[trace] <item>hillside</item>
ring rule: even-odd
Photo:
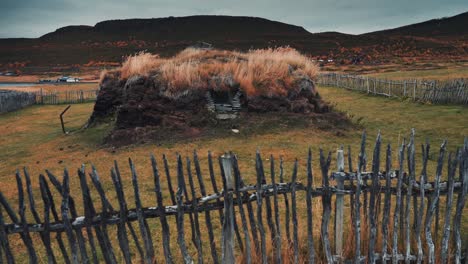
[[[40,40],[61,42],[78,41],[85,39],[88,41],[115,41],[127,39],[135,39],[151,41],[185,41],[205,39],[206,40],[220,40],[275,37],[304,37],[311,34],[301,27],[260,18],[250,17],[208,16],[189,16],[187,17],[171,17],[165,18],[143,19],[111,20],[97,23],[94,27],[86,26],[73,26],[61,28],[53,32],[40,37]]]
[[[93,26],[72,26],[64,27],[35,39],[0,39],[0,69],[22,66],[81,65],[94,65],[99,62],[121,62],[123,57],[144,50],[164,56],[171,56],[188,46],[200,41],[206,41],[221,49],[244,50],[288,45],[314,57],[330,58],[342,63],[378,63],[403,59],[438,58],[462,59],[468,57],[468,29],[465,25],[468,20],[468,12],[453,17],[433,20],[399,28],[358,35],[353,35],[336,32],[310,33],[302,27],[255,17],[208,16],[170,17],[164,18],[113,20],[100,22]]]
[[[370,35],[403,36],[423,37],[443,39],[460,39],[458,38],[466,39],[468,36],[468,27],[465,25],[468,25],[468,12],[466,12],[450,17],[440,18],[396,28],[373,32],[364,34],[365,35]]]

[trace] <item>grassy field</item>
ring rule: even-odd
[[[460,62],[448,62],[444,63],[438,62],[418,62],[393,64],[371,65],[325,65],[321,70],[335,72],[342,72],[361,75],[366,75],[383,78],[399,80],[404,79],[415,79],[438,80],[443,80],[461,78],[468,78],[468,62],[458,61]]]
[[[154,205],[154,193],[150,191],[153,181],[150,165],[149,154],[154,153],[161,165],[161,153],[167,153],[171,167],[175,162],[175,152],[190,156],[194,148],[198,150],[201,160],[203,175],[207,176],[206,154],[210,149],[216,157],[230,149],[238,155],[240,166],[247,183],[255,183],[255,150],[259,148],[265,158],[270,154],[284,157],[286,175],[288,180],[295,157],[299,159],[300,168],[298,180],[306,182],[305,166],[308,147],[312,147],[314,155],[314,164],[315,182],[319,185],[318,150],[321,146],[326,151],[336,151],[340,144],[351,145],[355,158],[357,158],[358,146],[362,130],[366,130],[369,136],[368,147],[371,148],[376,135],[381,130],[384,144],[391,143],[394,149],[393,166],[397,166],[396,147],[409,133],[412,127],[416,129],[417,157],[417,164],[420,165],[420,146],[427,137],[432,144],[429,167],[429,174],[432,181],[439,145],[444,139],[448,140],[449,150],[454,150],[463,143],[464,137],[468,136],[468,107],[462,106],[425,105],[411,102],[369,96],[340,89],[324,87],[318,89],[322,97],[333,104],[337,110],[346,112],[349,118],[356,124],[355,128],[339,133],[327,131],[312,127],[301,127],[285,130],[280,127],[264,127],[264,131],[255,136],[241,133],[221,138],[204,138],[176,143],[158,142],[149,144],[119,148],[105,147],[101,143],[111,126],[103,125],[85,130],[81,130],[92,111],[93,103],[73,105],[65,117],[67,130],[72,132],[66,136],[61,131],[59,115],[65,106],[33,106],[16,112],[0,115],[0,174],[1,190],[8,199],[16,203],[17,193],[14,177],[15,170],[27,166],[32,178],[34,189],[38,190],[38,175],[47,168],[59,176],[65,167],[71,171],[71,191],[74,196],[81,197],[76,169],[83,165],[95,164],[112,202],[116,200],[109,174],[113,160],[117,160],[121,165],[122,172],[127,198],[133,202],[130,173],[126,165],[129,157],[135,161],[140,181],[144,206]],[[25,252],[19,239],[12,246],[18,246],[18,253]],[[167,189],[162,189],[167,202],[168,196]],[[467,222],[463,221],[463,230],[467,231]],[[315,221],[316,229],[319,230],[319,221]],[[367,154],[370,158],[372,149],[368,149]],[[301,217],[300,221],[304,220],[305,215]]]
[[[424,70],[406,71],[397,71],[378,73],[369,74],[369,76],[374,76],[374,77],[390,79],[401,80],[414,79],[415,77],[419,79],[432,80],[448,80],[453,79],[468,78],[468,66],[464,67],[449,68],[435,69]]]

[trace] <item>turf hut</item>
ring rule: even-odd
[[[224,122],[234,123],[240,119],[247,118],[253,114],[271,112],[285,112],[303,115],[328,112],[330,108],[320,98],[315,88],[314,81],[318,71],[317,66],[310,60],[293,49],[287,48],[253,50],[246,53],[208,49],[199,49],[189,48],[170,58],[163,58],[147,53],[142,53],[128,57],[120,69],[102,74],[99,94],[91,117],[88,123],[89,126],[105,121],[115,122],[115,127],[107,139],[112,142],[128,143],[161,139],[167,136],[178,136],[185,137],[201,134],[208,129],[219,126]]]

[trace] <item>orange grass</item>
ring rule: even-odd
[[[297,89],[297,82],[305,78],[310,79],[315,79],[319,70],[314,62],[294,49],[287,47],[282,48],[252,50],[246,53],[230,51],[187,49],[172,58],[161,58],[157,55],[143,52],[128,57],[120,69],[120,76],[124,79],[137,75],[147,76],[152,75],[160,75],[163,81],[167,85],[166,94],[176,94],[189,88],[194,89],[227,89],[234,86],[238,86],[249,96],[261,95],[268,96],[286,96],[290,90]]]

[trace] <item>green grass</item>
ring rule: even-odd
[[[453,79],[468,78],[468,65],[464,65],[459,67],[452,67],[437,69],[418,70],[408,71],[395,71],[376,73],[369,74],[369,76],[372,76],[385,79],[392,79],[396,80],[413,79],[438,80],[446,80]]]
[[[294,128],[282,128],[280,123],[265,122],[261,127],[262,133],[240,131],[240,135],[227,133],[222,137],[206,137],[167,144],[162,142],[118,148],[100,145],[103,139],[111,128],[108,124],[89,129],[80,130],[89,117],[93,107],[92,103],[75,105],[65,114],[66,128],[72,132],[68,135],[63,134],[60,127],[59,114],[66,106],[34,106],[12,113],[0,115],[0,180],[2,184],[0,189],[9,200],[16,203],[17,195],[16,184],[13,177],[16,169],[26,165],[32,175],[33,187],[38,198],[38,175],[48,168],[59,176],[66,166],[71,172],[71,191],[73,196],[81,197],[76,169],[83,165],[95,164],[111,201],[116,200],[109,174],[113,160],[117,160],[121,166],[126,195],[129,201],[133,201],[130,172],[127,167],[127,157],[134,159],[138,173],[142,192],[142,199],[145,206],[154,205],[154,194],[151,190],[153,181],[149,158],[149,153],[155,153],[160,165],[162,153],[167,153],[171,167],[175,164],[175,152],[190,156],[195,148],[199,151],[203,175],[207,177],[206,154],[208,150],[212,150],[215,157],[231,149],[239,158],[240,167],[247,184],[255,182],[255,150],[259,148],[265,158],[270,154],[284,157],[285,163],[286,179],[289,179],[294,158],[298,158],[300,166],[298,181],[306,182],[305,165],[308,146],[312,147],[315,179],[315,183],[319,184],[318,151],[320,147],[327,151],[335,151],[342,144],[351,146],[356,159],[362,130],[368,133],[368,154],[369,162],[375,137],[380,129],[384,144],[391,143],[394,151],[393,160],[393,168],[397,166],[396,148],[409,133],[412,128],[416,128],[417,165],[420,165],[420,145],[428,138],[432,145],[429,166],[430,180],[433,180],[438,148],[443,139],[447,139],[451,152],[462,144],[464,137],[468,136],[468,107],[464,106],[427,105],[387,98],[370,96],[341,89],[328,87],[318,87],[322,98],[334,104],[336,110],[345,112],[358,126],[342,133],[319,129],[313,126],[294,126]],[[18,246],[17,255],[25,252],[22,242],[12,241]],[[151,221],[151,228],[158,231],[159,221]],[[163,186],[163,192],[167,202],[168,196],[167,187]],[[97,194],[92,193],[99,210]],[[303,224],[305,215],[300,214],[300,220]],[[465,220],[462,229],[467,230]],[[77,206],[82,207],[80,198]],[[314,221],[318,229],[319,221]],[[208,252],[208,245],[203,248]]]

